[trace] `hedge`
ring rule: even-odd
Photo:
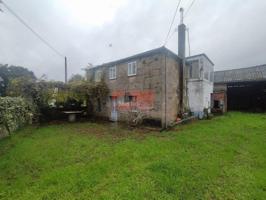
[[[0,97],[0,137],[2,136],[9,135],[14,131],[27,124],[28,124],[32,123],[32,119],[34,111],[33,110],[31,104],[26,101],[25,99],[18,97]]]

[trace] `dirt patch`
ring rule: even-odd
[[[114,141],[119,141],[124,140],[130,138],[139,140],[143,140],[150,136],[160,137],[164,138],[164,133],[160,133],[160,129],[148,128],[143,127],[139,128],[128,127],[127,125],[118,123],[104,122],[101,122],[97,123],[93,123],[89,126],[83,126],[77,127],[79,126],[68,127],[75,133],[89,135],[94,136],[98,138],[105,139],[110,139]]]

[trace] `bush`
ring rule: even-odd
[[[34,122],[43,121],[49,121],[58,117],[58,120],[61,120],[63,115],[59,113],[63,111],[76,110],[83,111],[87,111],[87,113],[93,113],[93,107],[97,106],[98,101],[104,103],[108,100],[109,90],[107,86],[104,82],[97,83],[88,82],[84,80],[77,81],[73,81],[69,84],[65,84],[61,82],[57,82],[41,80],[37,80],[23,77],[19,77],[12,80],[9,84],[7,90],[7,95],[11,97],[20,97],[26,100],[31,105],[35,107],[33,114],[34,114],[33,118]]]
[[[31,124],[32,123],[32,119],[34,112],[34,110],[28,102],[22,98],[18,97],[0,97],[0,132],[1,130],[3,135],[6,132],[10,135],[12,132],[23,126],[27,124]]]

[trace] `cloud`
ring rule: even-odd
[[[69,58],[69,74],[82,73],[81,68],[85,67],[88,63],[99,64],[124,57],[147,50],[161,46],[164,42],[177,2],[173,0],[115,0],[78,0],[74,1],[60,0],[48,0],[44,1],[26,0],[22,1],[10,0],[6,2],[39,33],[57,49]],[[266,63],[266,47],[264,43],[266,32],[266,28],[263,21],[266,17],[266,2],[259,0],[204,0],[197,0],[184,21],[190,29],[191,53],[195,54],[204,52],[216,63],[216,70],[226,69],[230,67],[241,67]],[[64,80],[64,60],[58,56],[41,42],[28,30],[3,8],[4,13],[0,13],[0,63],[6,63],[25,66],[31,69],[39,76],[45,73],[51,79]],[[177,53],[177,32],[168,42],[167,47]],[[192,1],[184,0],[182,5],[186,9]],[[179,16],[175,22],[176,27],[179,22]]]

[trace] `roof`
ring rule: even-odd
[[[149,56],[161,53],[167,54],[173,57],[178,60],[181,59],[175,53],[163,46],[164,47],[161,47],[151,50],[141,53],[128,57],[114,61],[106,63],[104,63],[100,65],[93,67],[96,68],[101,66],[114,65],[115,65],[123,63],[137,59],[138,59]]]
[[[213,66],[214,64],[208,56],[204,53],[195,55],[191,56],[185,58],[187,59],[191,59],[196,58],[202,56],[206,58]]]
[[[128,62],[145,57],[161,53],[167,55],[171,56],[177,60],[181,60],[181,58],[176,54],[164,46],[157,48],[141,53],[128,57],[114,61],[95,66],[95,67],[87,69],[83,69],[86,70],[88,70],[93,69],[104,66],[112,66],[127,62]],[[213,66],[214,64],[209,58],[206,54],[202,53],[203,54],[193,55],[195,56],[186,57],[186,59],[191,59],[196,58],[200,56],[204,56]]]
[[[264,65],[262,65],[244,68],[236,69],[229,70],[219,71],[214,72],[214,82],[217,83],[227,83],[234,82],[253,81],[262,81],[266,80],[266,64]]]

